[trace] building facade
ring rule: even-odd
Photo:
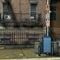
[[[27,43],[32,44],[34,44],[35,41],[41,41],[42,37],[44,34],[44,33],[43,29],[39,28],[42,27],[43,24],[45,24],[45,18],[46,20],[45,15],[45,11],[46,13],[45,9],[46,1],[45,0],[39,1],[41,0],[6,0],[6,2],[3,1],[5,0],[0,0],[0,9],[1,19],[0,26],[4,28],[0,29],[0,34],[1,38],[0,39],[1,39],[0,44],[29,44]],[[35,28],[36,26],[38,28]],[[34,28],[32,28],[33,26]]]
[[[34,25],[32,22],[37,23],[35,25],[38,25],[38,24],[42,23],[41,21],[43,21],[43,25],[45,23],[45,13],[47,12],[45,10],[46,1],[43,0],[41,2],[40,0],[10,0],[9,4],[10,3],[11,9],[13,11],[13,13],[9,13],[12,14],[13,17],[14,17],[13,20],[15,20],[16,24],[19,24],[20,27],[21,25],[27,25],[27,26]],[[1,11],[0,11],[2,13],[2,10],[3,8],[2,8],[2,5],[4,3],[0,2],[1,5],[0,6],[1,7]],[[14,16],[13,16],[13,13],[14,13]],[[8,8],[6,10],[10,8]],[[10,21],[12,21],[10,20]],[[40,22],[38,23],[38,22]],[[1,0],[0,0],[1,1]],[[43,2],[44,2],[44,3]],[[5,6],[6,7],[6,6]],[[42,7],[43,6],[43,7]],[[9,11],[10,12],[10,11]],[[31,22],[31,23],[30,22]],[[20,23],[20,24],[19,23]]]
[[[0,44],[21,44],[21,41],[23,45],[23,43],[27,43],[31,42],[31,44],[33,40],[36,41],[34,40],[41,41],[42,37],[43,35],[44,37],[45,32],[42,28],[41,30],[41,27],[45,27],[46,13],[45,7],[46,5],[46,0],[5,0],[8,2],[4,2],[4,0],[0,0],[0,14],[1,20],[0,18],[1,23],[0,21],[0,26],[4,28],[2,30],[0,27],[0,35],[2,36]],[[60,14],[59,10],[60,12],[59,8],[60,4],[59,2],[52,4],[51,5],[53,9],[52,11],[54,12],[51,14],[51,19],[52,17],[51,22],[51,26],[54,27],[59,27],[60,25],[59,21],[60,17],[58,15]],[[9,39],[5,37],[7,37],[8,35]],[[55,9],[55,8],[57,8],[56,12]]]

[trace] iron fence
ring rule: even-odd
[[[35,42],[40,41],[41,41],[42,37],[44,34],[44,32],[40,30],[36,29],[38,30],[33,29],[35,30],[29,29],[31,30],[27,29],[24,30],[24,29],[21,30],[20,28],[19,30],[17,29],[13,30],[15,29],[3,29],[1,30],[0,31],[0,45],[24,45],[29,46],[30,45],[31,46],[35,44]]]

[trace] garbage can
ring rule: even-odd
[[[53,48],[53,51],[54,55],[57,55],[58,51],[58,42],[57,43],[56,41],[52,42],[53,47],[52,45]]]
[[[35,53],[39,55],[40,55],[41,51],[41,49],[40,42],[35,42]]]
[[[44,36],[42,40],[42,45],[43,53],[47,54],[47,53],[51,54],[51,37],[49,36]]]

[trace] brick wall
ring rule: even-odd
[[[15,19],[16,17],[17,22],[25,22],[30,20],[30,1],[28,0],[9,0],[11,1],[11,5],[14,13],[15,15]],[[46,21],[45,16],[45,7],[46,1],[44,0],[38,0],[37,9],[37,13],[42,15],[40,16],[43,24],[45,24],[45,19]],[[2,9],[1,5],[2,6],[1,0],[0,1],[0,13]],[[44,2],[44,3],[43,4],[43,2]]]

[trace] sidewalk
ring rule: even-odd
[[[0,59],[1,60],[60,60],[60,58],[58,57],[53,57],[49,58],[35,58],[23,59]]]

